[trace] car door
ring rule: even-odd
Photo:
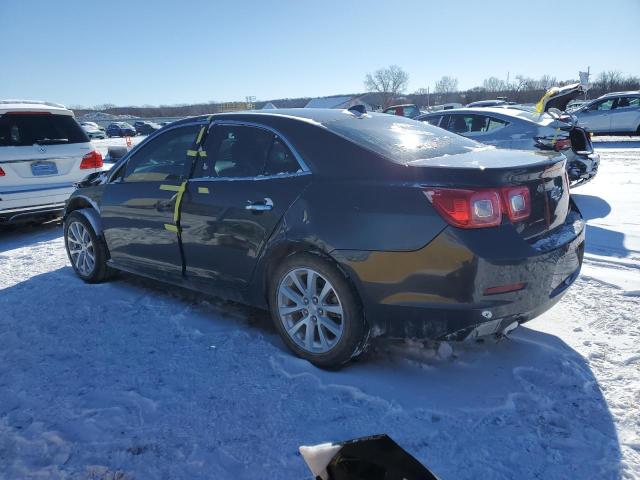
[[[611,131],[618,132],[634,132],[640,124],[640,96],[621,96],[616,99],[611,112]]]
[[[608,98],[593,103],[577,114],[579,125],[595,132],[608,132],[611,128],[611,112],[615,98]]]
[[[236,291],[250,283],[258,257],[283,215],[311,180],[310,172],[292,146],[277,132],[261,125],[232,122],[215,122],[211,128],[205,143],[206,157],[198,158],[192,179],[188,183],[182,203],[180,218],[181,232],[187,278],[195,282],[203,282],[215,289],[221,288]]]
[[[173,276],[182,274],[182,260],[178,240],[175,213],[176,202],[181,194],[180,187],[188,177],[193,157],[187,153],[194,143],[200,125],[194,123],[174,127],[144,143],[114,173],[105,187],[100,206],[105,239],[113,262],[122,267],[159,276]]]

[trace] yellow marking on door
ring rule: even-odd
[[[173,217],[174,223],[178,224],[179,220],[181,202],[185,191],[187,182],[185,180],[180,186],[177,192],[176,200],[174,210],[174,215]]]
[[[178,232],[178,230],[177,226],[170,224],[164,224],[164,228],[169,231],[176,233]]]
[[[208,187],[198,187],[198,193],[203,194],[208,194],[210,193]]]
[[[187,156],[192,156],[194,157],[198,155],[198,151],[196,150],[187,150]]]
[[[206,128],[204,125],[200,130],[196,140],[196,144],[199,145],[201,141]]]
[[[177,192],[180,190],[180,186],[177,185],[161,184],[159,188],[162,190],[169,191],[173,191]]]

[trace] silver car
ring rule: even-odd
[[[640,91],[629,91],[627,92],[614,92],[604,95],[581,106],[571,112],[578,119],[578,125],[596,134],[605,134],[640,135]]]
[[[553,150],[562,152],[567,158],[567,171],[572,187],[589,181],[596,175],[599,164],[599,155],[594,152],[589,135],[582,128],[576,127],[570,115],[560,115],[553,112],[539,113],[525,107],[507,106],[509,107],[488,107],[456,109],[420,115],[416,120],[423,121],[474,140],[501,148],[531,150]]]

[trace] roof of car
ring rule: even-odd
[[[50,102],[26,100],[8,99],[10,100],[0,100],[0,114],[9,112],[20,111],[49,112],[64,115],[73,115],[72,111],[68,109],[63,105]]]
[[[599,97],[600,98],[605,98],[610,96],[629,95],[640,95],[640,90],[636,90],[638,91],[626,91],[614,92],[610,92]]]
[[[172,126],[188,123],[198,123],[209,119],[214,120],[237,120],[241,121],[250,118],[254,121],[258,118],[272,119],[285,118],[318,125],[323,125],[337,120],[344,119],[345,115],[352,116],[359,116],[357,113],[344,109],[302,108],[291,108],[287,109],[267,110],[250,110],[234,112],[219,113],[189,117],[171,123]],[[368,112],[366,113],[370,115],[383,115],[388,116],[387,114]]]

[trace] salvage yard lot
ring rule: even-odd
[[[600,172],[593,182],[576,189],[574,197],[588,222],[583,274],[555,308],[515,331],[507,341],[452,345],[454,350],[421,344],[380,342],[370,354],[339,372],[325,372],[289,355],[264,313],[124,274],[108,284],[86,285],[73,274],[64,250],[61,227],[56,224],[0,231],[0,478],[110,478],[119,473],[125,478],[238,478],[302,479],[311,477],[297,451],[298,446],[385,432],[443,479],[574,478],[640,478],[640,138],[596,138],[596,147],[602,156]],[[95,142],[105,154],[107,145],[124,142],[117,139]]]

